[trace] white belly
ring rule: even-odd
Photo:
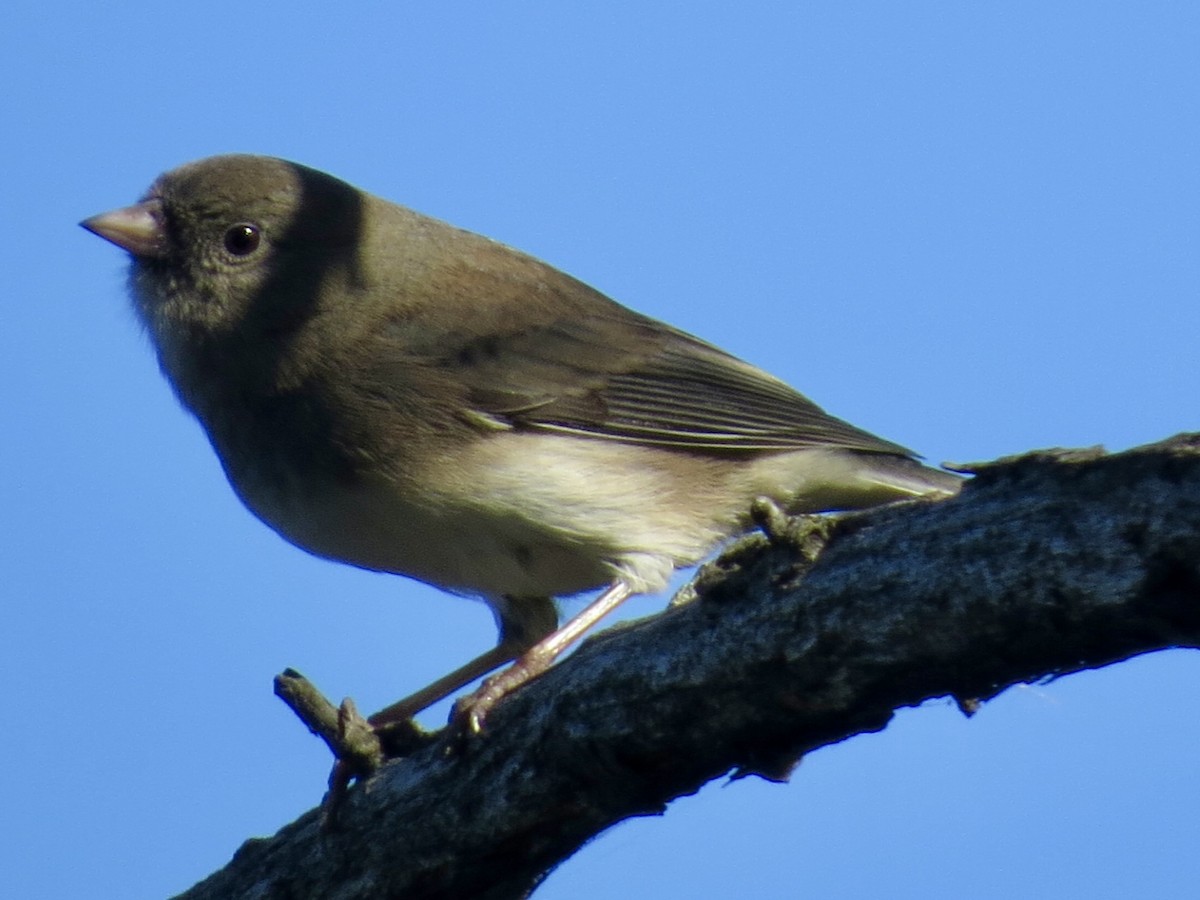
[[[676,479],[666,478],[659,465],[663,455],[655,450],[644,450],[646,466],[635,464],[643,449],[569,437],[497,434],[475,443],[460,458],[444,459],[406,490],[386,480],[296,497],[245,498],[254,512],[289,541],[315,554],[368,569],[403,574],[455,592],[488,596],[563,596],[595,588],[621,577],[641,592],[663,588],[675,567],[699,561],[729,529],[698,523],[693,510],[679,510]]]

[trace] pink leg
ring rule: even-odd
[[[519,657],[510,667],[486,680],[476,692],[457,702],[454,715],[456,719],[464,720],[467,727],[472,733],[481,733],[488,712],[504,696],[544,672],[562,652],[578,640],[594,625],[634,593],[624,582],[614,582],[600,596],[564,625],[535,644]]]
[[[510,661],[519,653],[521,648],[507,643],[500,644],[407,697],[392,704],[369,717],[369,723],[375,727],[408,719],[483,675]]]

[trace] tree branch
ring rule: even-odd
[[[1096,667],[1160,648],[1200,646],[1200,435],[1185,435],[1114,456],[1097,451],[1041,452],[982,466],[959,498],[938,503],[908,503],[851,515],[782,521],[760,509],[768,535],[749,535],[704,569],[663,615],[605,632],[492,711],[486,735],[458,744],[442,741],[384,767],[350,792],[335,833],[322,835],[315,810],[268,839],[248,841],[228,866],[181,896],[192,899],[315,896],[331,898],[520,897],[591,837],[624,818],[661,813],[669,801],[729,772],[783,780],[803,753],[856,734],[883,729],[896,709],[950,694],[966,712],[1014,684]]]

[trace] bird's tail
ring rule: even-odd
[[[958,493],[965,481],[963,477],[948,471],[927,466],[915,459],[889,454],[860,453],[864,467],[863,476],[897,492],[915,497],[919,496],[948,497]]]

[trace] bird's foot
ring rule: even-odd
[[[427,732],[411,719],[395,720],[372,726],[361,720],[373,733],[383,756],[375,767],[366,769],[356,760],[341,756],[336,757],[328,779],[328,790],[321,804],[322,830],[330,831],[336,828],[338,813],[347,796],[350,785],[356,780],[361,780],[371,775],[379,765],[388,760],[409,756],[431,743],[439,736],[439,732]]]
[[[553,657],[544,657],[540,654],[531,652],[525,654],[504,670],[485,679],[476,691],[456,701],[450,723],[468,735],[477,735],[483,732],[488,715],[498,702],[509,694],[544,672],[553,661]]]

